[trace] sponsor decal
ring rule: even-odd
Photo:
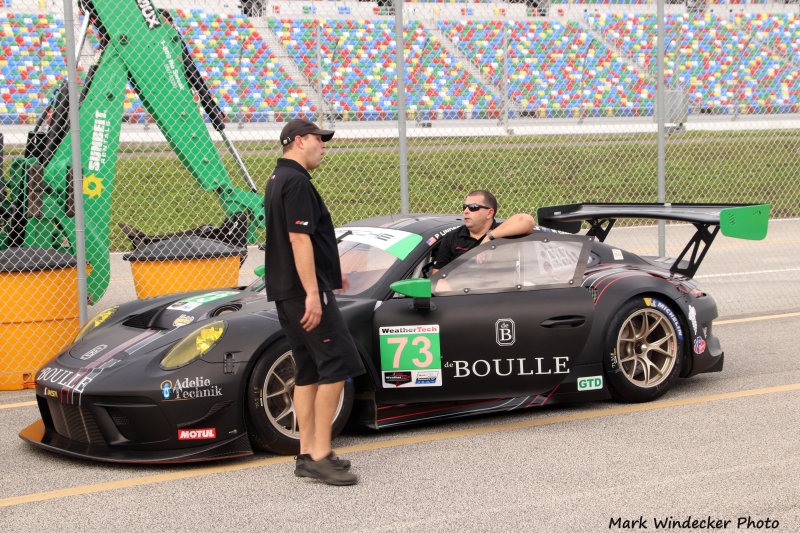
[[[645,305],[657,309],[666,315],[672,323],[676,331],[678,338],[682,340],[684,338],[681,326],[675,313],[665,304],[659,300],[652,298],[643,298]]]
[[[238,291],[215,291],[215,292],[204,294],[181,300],[170,305],[167,309],[188,312],[193,310],[203,304],[219,299],[239,293]]]
[[[169,399],[171,394],[172,388],[172,382],[169,380],[165,380],[165,381],[161,383],[161,387],[162,395],[165,399]]]
[[[178,440],[189,440],[212,439],[216,438],[216,432],[215,428],[208,428],[204,429],[186,429],[178,430]]]
[[[696,318],[696,310],[693,306],[689,305],[688,308],[688,319],[692,326],[693,334],[697,334],[698,330]]]
[[[619,249],[614,249],[613,248],[612,253],[614,260],[619,261],[623,260],[623,254],[621,250]]]
[[[577,390],[580,391],[599,390],[603,388],[603,379],[601,375],[597,376],[583,377],[577,378]]]
[[[163,381],[160,386],[161,395],[165,401],[170,401],[187,400],[222,396],[223,392],[220,386],[212,384],[211,379],[200,376],[191,378],[178,378],[174,383],[170,380]]]
[[[53,397],[57,398],[58,396],[58,391],[45,387],[43,392],[45,396]]]
[[[501,377],[512,376],[526,376],[560,374],[568,374],[569,355],[549,358],[537,357],[531,361],[526,358],[511,358],[479,359],[473,361],[457,360],[446,363],[444,367],[454,369],[453,378],[462,378],[473,376],[481,378],[491,375]]]
[[[173,321],[173,327],[179,327],[190,324],[194,321],[194,316],[182,314],[177,318]]]
[[[496,341],[499,346],[512,346],[515,342],[515,324],[513,320],[509,318],[502,319],[498,319],[495,324],[496,336]]]
[[[95,113],[94,118],[88,163],[87,167],[90,172],[95,172],[100,171],[106,160],[106,152],[109,142],[108,135],[111,125],[105,112],[98,110]],[[84,179],[84,194],[91,196],[99,195],[103,185],[100,185],[100,190],[94,194],[86,193],[87,183],[90,176],[97,179],[92,173]]]
[[[425,325],[389,326],[379,328],[381,367],[384,377],[384,388],[403,386],[411,387],[422,386],[442,386],[439,324]],[[400,379],[402,375],[407,376],[408,380]]]
[[[137,4],[140,10],[140,12],[145,21],[148,26],[148,29],[151,30],[161,26],[161,21],[155,8],[150,0],[137,0]]]
[[[401,260],[405,259],[408,254],[422,241],[422,236],[417,234],[401,230],[385,228],[363,227],[353,227],[352,226],[337,228],[336,233],[337,240],[355,242],[365,244],[387,252]]]
[[[439,381],[440,371],[431,371],[429,372],[419,372],[416,374],[415,383],[419,385],[420,384],[435,384]]]
[[[400,372],[383,372],[384,382],[384,386],[389,386],[398,387],[402,385],[408,384],[412,382],[412,372],[408,371],[404,371]]]
[[[58,387],[64,390],[73,390],[79,393],[83,392],[86,386],[94,380],[100,374],[91,372],[76,380],[76,372],[58,368],[50,367],[41,370],[37,373],[36,378],[37,382],[46,383],[52,386]],[[108,365],[105,364],[98,369],[104,368]]]
[[[97,355],[106,349],[109,345],[102,344],[79,356],[79,359],[83,360],[87,360]]]
[[[693,347],[695,354],[702,354],[706,349],[706,344],[705,340],[701,337],[698,337],[694,340]]]

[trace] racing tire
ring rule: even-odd
[[[652,305],[648,305],[643,297],[638,297],[629,301],[621,307],[610,323],[607,332],[604,362],[604,371],[609,391],[616,400],[626,402],[644,402],[653,400],[664,394],[678,379],[683,360],[684,342],[679,337],[680,326],[678,315],[663,302],[654,298],[647,298]]]
[[[291,455],[298,454],[300,449],[299,432],[293,401],[295,365],[291,350],[285,342],[281,342],[262,355],[255,364],[248,380],[246,404],[249,437],[254,446],[259,449],[279,454]],[[336,437],[346,424],[353,406],[354,386],[351,380],[347,380],[339,400],[332,425],[332,438]]]

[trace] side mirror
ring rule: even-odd
[[[402,280],[393,283],[389,286],[392,290],[405,296],[414,298],[413,304],[415,309],[431,309],[431,299],[432,293],[430,280],[422,278],[416,278],[412,279]]]
[[[263,264],[258,266],[254,269],[254,274],[258,277],[263,278],[265,273],[265,267]]]

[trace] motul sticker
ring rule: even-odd
[[[179,430],[178,435],[179,440],[191,440],[212,439],[216,438],[216,433],[215,428],[208,428],[206,429],[199,429],[183,430]]]

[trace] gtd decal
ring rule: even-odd
[[[602,389],[603,385],[603,380],[602,376],[592,376],[590,377],[584,377],[578,378],[577,383],[577,390],[582,391],[597,390]]]
[[[189,440],[212,439],[216,438],[216,433],[215,428],[208,428],[206,429],[179,430],[178,435],[179,440]]]

